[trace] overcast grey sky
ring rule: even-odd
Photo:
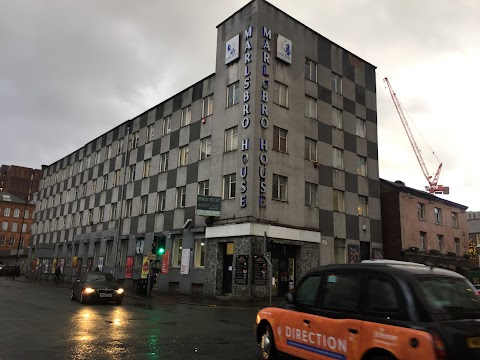
[[[93,139],[198,81],[215,71],[216,26],[249,1],[245,0],[196,0],[157,1],[95,0],[80,1],[66,0],[0,0],[0,163],[39,168],[43,164],[50,164],[81,147]],[[451,194],[442,197],[469,206],[470,210],[480,210],[480,173],[478,162],[479,117],[475,107],[479,93],[480,75],[480,3],[476,0],[401,0],[343,0],[329,1],[307,0],[270,0],[271,3],[314,30],[377,66],[378,125],[380,176],[391,181],[402,179],[408,186],[423,189],[426,183],[391,99],[382,79],[387,76],[413,122],[412,129],[431,173],[435,173],[438,163],[421,137],[421,132],[444,165],[439,183],[450,186]]]

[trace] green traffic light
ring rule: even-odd
[[[165,249],[163,248],[159,248],[158,251],[158,255],[163,255],[165,253]]]

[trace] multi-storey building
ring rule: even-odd
[[[468,235],[471,255],[471,265],[474,267],[479,267],[480,265],[479,260],[480,258],[478,254],[480,250],[480,212],[467,211],[467,217]],[[477,275],[478,282],[480,282],[480,270]]]
[[[158,289],[202,294],[208,296],[230,295],[239,299],[254,299],[267,297],[270,283],[265,255],[265,234],[273,243],[271,257],[274,295],[281,295],[289,290],[306,270],[322,264],[362,260],[382,253],[378,167],[375,67],[297,21],[264,0],[254,0],[218,25],[215,73],[92,141],[76,151],[45,168],[40,186],[36,232],[32,258],[59,259],[64,266],[64,274],[74,274],[99,265],[129,283],[141,277],[142,264],[156,236],[166,235],[166,253],[163,264],[164,273],[158,276]],[[198,195],[211,196],[213,207],[197,202]],[[197,215],[198,210],[207,210],[208,217]]]
[[[0,191],[0,263],[11,265],[16,263],[20,266],[22,271],[24,271],[30,242],[31,230],[34,220],[34,215],[35,205],[28,203],[24,200],[17,197],[5,191]]]
[[[29,195],[37,192],[39,187],[39,183],[42,176],[42,171],[39,169],[34,169],[12,165],[2,165],[0,168],[0,189],[22,199],[27,199]]]
[[[429,193],[405,186],[403,182],[399,181],[391,182],[380,178],[384,256],[389,259],[404,260],[429,264],[465,272],[469,265],[469,253],[466,206],[447,200],[438,197]]]

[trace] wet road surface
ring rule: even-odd
[[[208,306],[179,304],[163,304],[158,301],[126,297],[121,306],[112,305],[82,305],[78,302],[69,300],[70,290],[66,288],[29,283],[0,277],[0,360],[59,359],[220,359],[241,360],[260,359],[259,350],[254,340],[253,325],[257,309],[249,307]]]

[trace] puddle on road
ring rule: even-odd
[[[157,324],[162,325],[169,326],[178,325],[178,322],[160,322]]]
[[[149,310],[153,310],[154,308],[152,304],[153,303],[134,303],[134,307],[147,309]]]

